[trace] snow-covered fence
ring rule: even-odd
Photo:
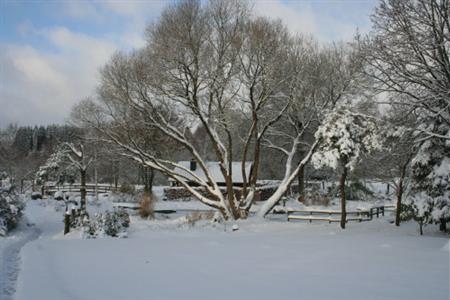
[[[294,220],[305,220],[310,222],[315,221],[328,221],[329,223],[334,222],[340,222],[340,218],[333,218],[332,216],[341,214],[341,211],[331,210],[289,210],[287,213],[287,221]],[[348,211],[346,221],[357,221],[361,222],[364,221],[368,221],[372,219],[370,210],[357,210],[355,211]]]
[[[340,222],[340,218],[334,218],[331,216],[341,215],[341,211],[333,210],[288,210],[287,213],[287,221],[294,220],[305,220],[310,222],[315,221],[328,221],[329,223],[334,222]],[[359,221],[359,222],[372,220],[374,215],[377,217],[384,216],[386,208],[392,209],[392,206],[376,206],[370,208],[366,210],[362,210],[350,211],[346,212],[347,216],[346,221]]]
[[[63,192],[80,192],[82,185],[80,184],[67,184],[61,185],[52,184],[48,185],[44,185],[42,190],[44,195],[52,195],[58,191]],[[91,193],[95,193],[96,191],[99,193],[115,192],[121,188],[118,186],[107,184],[91,184],[89,183],[85,185],[86,192]]]

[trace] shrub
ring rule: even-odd
[[[194,226],[198,221],[203,220],[213,220],[213,219],[215,215],[213,211],[202,212],[196,211],[186,216],[187,224],[191,225],[189,226]]]
[[[345,185],[345,190],[346,200],[363,200],[367,198],[368,197],[373,196],[373,192],[364,186],[361,182],[357,181],[350,183],[350,185]]]
[[[0,236],[4,236],[12,229],[16,227],[22,215],[22,212],[25,206],[25,204],[16,193],[10,193],[2,192],[0,195]]]
[[[39,192],[33,192],[31,195],[31,199],[33,200],[42,199],[42,194]]]
[[[318,188],[307,188],[305,191],[305,196],[301,202],[306,205],[310,205],[329,206],[330,204],[330,199],[327,195],[323,195]]]
[[[128,213],[124,210],[119,210],[112,212],[107,211],[104,213],[95,215],[95,217],[90,220],[86,220],[83,223],[83,233],[85,237],[92,238],[105,235],[113,237],[125,237],[128,226],[129,228],[130,219]]]
[[[139,211],[139,216],[140,214],[141,218],[148,219],[153,219],[154,217],[154,198],[153,194],[145,193],[141,196]]]
[[[374,195],[375,194],[360,182],[358,181],[354,181],[347,185],[346,183],[345,188],[345,196],[346,200],[364,200]],[[339,191],[339,186],[333,183],[331,187],[328,187],[328,191],[327,194],[331,197],[339,197],[340,189]]]
[[[135,193],[135,189],[134,185],[132,185],[126,182],[125,182],[120,186],[119,191],[120,193],[129,194],[133,194]]]

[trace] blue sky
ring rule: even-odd
[[[0,0],[0,127],[12,122],[25,125],[38,124],[63,123],[66,119],[72,105],[81,99],[94,93],[98,80],[98,70],[116,50],[130,50],[144,45],[143,32],[146,25],[157,18],[164,6],[173,1],[140,0],[90,1],[20,1]],[[376,0],[358,1],[343,0],[313,1],[262,0],[253,2],[254,14],[282,19],[291,31],[313,34],[322,42],[326,42],[351,39],[357,27],[362,32],[367,32],[370,28],[369,16],[377,4]]]

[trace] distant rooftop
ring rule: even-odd
[[[213,180],[217,183],[225,183],[225,180],[220,169],[219,162],[215,161],[206,162],[206,166]],[[188,161],[180,161],[177,163],[187,169],[189,169],[194,173],[200,178],[207,181],[206,177],[202,169],[197,165],[199,164],[194,162]],[[242,174],[241,167],[242,162],[232,162],[232,174],[233,184],[243,184],[243,178]],[[180,168],[174,168],[178,173],[190,179],[193,179],[192,175]],[[254,162],[246,162],[245,165],[246,173],[248,178]],[[174,179],[168,179],[172,181]]]

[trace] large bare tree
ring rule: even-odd
[[[359,39],[360,48],[365,57],[366,73],[373,79],[372,83],[377,91],[390,98],[389,102],[406,106],[424,120],[430,118],[434,119],[439,118],[450,127],[450,0],[428,0],[424,1],[404,0],[382,0],[372,17],[373,29],[369,36]],[[416,129],[430,136],[450,139],[450,136],[435,131],[430,128],[423,127]]]
[[[364,96],[357,87],[360,79],[359,73],[362,65],[359,53],[352,48],[341,44],[335,44],[320,47],[312,41],[299,41],[297,45],[297,56],[289,63],[297,69],[296,74],[285,88],[286,92],[292,99],[292,103],[279,126],[275,126],[269,130],[269,138],[265,140],[267,146],[278,150],[285,158],[284,176],[279,186],[273,195],[264,203],[259,212],[259,216],[266,216],[286,192],[292,183],[303,170],[317,149],[320,142],[313,137],[318,127],[322,124],[325,110],[333,110],[338,103],[350,103],[356,99]],[[293,160],[300,150],[302,154],[301,159],[297,163]]]
[[[244,3],[240,1],[210,1],[203,6],[200,1],[184,1],[168,7],[157,22],[147,28],[147,47],[129,55],[117,53],[102,70],[102,80],[99,90],[100,106],[92,105],[90,123],[102,132],[106,138],[120,147],[123,154],[174,179],[203,203],[219,210],[225,218],[235,219],[246,216],[254,197],[237,197],[234,192],[233,157],[247,159],[247,154],[251,154],[256,166],[250,175],[250,186],[254,189],[257,176],[261,140],[267,128],[279,120],[290,101],[280,93],[277,85],[290,76],[283,67],[288,60],[290,47],[290,36],[280,23],[261,19],[252,20]],[[189,153],[205,176],[199,176],[191,170],[162,155],[144,149],[135,134],[136,126],[140,128],[154,128]],[[203,128],[225,182],[225,189],[221,188],[214,179],[198,146],[192,141],[192,128]],[[235,141],[234,133],[240,126],[233,117],[237,112],[250,120],[249,136],[241,153],[233,153]],[[282,110],[276,111],[271,103],[284,103]],[[194,181],[205,193],[189,185],[187,181]]]

